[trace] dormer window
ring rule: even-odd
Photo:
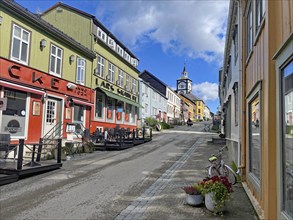
[[[117,45],[116,50],[118,54],[122,57],[123,57],[124,51],[119,45]]]
[[[138,60],[134,58],[131,58],[131,64],[136,67],[138,66]]]
[[[124,54],[124,59],[128,61],[129,63],[130,61],[130,56],[126,51]]]
[[[108,46],[114,50],[116,49],[116,43],[113,39],[108,36]]]
[[[107,41],[107,36],[105,32],[101,29],[98,27],[97,32],[97,34],[100,39],[106,43]]]

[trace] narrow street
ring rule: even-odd
[[[150,209],[146,210],[152,204],[156,207],[160,207],[162,196],[159,195],[161,191],[167,188],[174,190],[179,195],[170,206],[184,205],[184,194],[181,187],[185,184],[201,180],[207,174],[203,168],[198,173],[198,167],[204,167],[209,164],[206,157],[196,161],[193,160],[186,172],[183,167],[191,155],[199,155],[204,152],[196,151],[199,145],[206,142],[211,135],[202,131],[204,124],[196,124],[191,127],[181,126],[154,135],[153,141],[122,151],[100,151],[89,154],[77,155],[69,161],[65,161],[62,168],[58,170],[21,180],[15,183],[1,187],[0,210],[1,219],[125,219],[157,218],[154,215],[161,215],[165,219],[182,219],[189,215],[191,210],[196,210],[187,206],[184,214],[175,209],[166,213],[162,210]],[[179,177],[180,182],[170,183],[175,174]],[[253,214],[252,207],[245,207]],[[141,203],[148,196],[147,202]],[[136,203],[141,205],[131,208]],[[181,176],[187,173],[191,176]],[[135,208],[136,213],[130,213]],[[229,217],[229,213],[224,216]]]

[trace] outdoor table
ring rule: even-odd
[[[40,144],[41,143],[35,142],[31,142],[33,143],[26,143],[24,144],[28,149],[32,151],[32,157],[31,161],[23,165],[25,166],[29,166],[31,167],[36,166],[40,166],[42,165],[36,162],[35,161],[35,154],[36,146]],[[33,147],[33,149],[30,148],[26,145],[32,145]]]

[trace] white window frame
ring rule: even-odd
[[[108,45],[111,49],[115,50],[116,48],[116,42],[115,42],[113,38],[112,40],[112,38],[108,36]]]
[[[85,59],[78,57],[77,59],[77,63],[76,78],[76,83],[78,84],[85,85],[85,73],[86,63]]]
[[[129,54],[125,51],[124,54],[124,59],[128,61],[129,63],[131,59],[129,58],[131,58]]]
[[[28,64],[29,55],[30,43],[30,32],[19,26],[15,24],[13,24],[12,37],[12,41],[11,39],[12,44],[11,49],[11,56],[10,54],[11,59],[20,63],[24,64]],[[15,40],[16,40],[20,41],[19,46],[18,57],[14,56],[13,55],[13,50],[15,46],[15,43],[14,45]],[[25,60],[22,60],[21,53],[22,55],[23,46],[24,44],[27,45],[26,58]],[[20,36],[16,36],[15,33],[15,29],[18,28],[20,29]],[[27,35],[27,40],[23,38],[24,34],[25,32]]]
[[[115,77],[115,65],[109,62],[108,65],[108,71],[107,80],[110,82],[114,83]]]
[[[105,32],[100,28],[98,26],[97,31],[98,38],[99,38],[106,43],[107,43],[107,36]]]
[[[118,69],[118,79],[116,84],[118,85],[116,86],[120,86],[120,87],[124,85],[124,72],[120,69]]]
[[[137,89],[136,80],[135,78],[132,78],[132,93],[136,93],[136,87]]]
[[[127,91],[130,90],[130,75],[126,73],[126,79],[125,88]]]
[[[134,58],[131,58],[131,64],[136,67],[138,66],[138,60]]]
[[[63,49],[62,49],[57,46],[53,44],[51,44],[50,55],[50,64],[49,69],[51,70],[49,70],[51,75],[55,75],[56,76],[61,77],[62,73],[62,61],[63,53]],[[60,73],[58,73],[57,66],[57,61],[60,61]],[[51,69],[51,64],[53,61],[54,59],[55,64],[53,72]],[[52,53],[53,47],[57,48],[56,49],[56,50],[55,54]],[[61,53],[60,56],[58,56],[58,51],[62,52]]]
[[[97,67],[96,75],[102,78],[104,78],[105,66],[105,61],[104,57],[103,57],[99,55],[98,54],[97,62],[98,60]]]
[[[124,51],[121,46],[117,44],[116,49],[117,52],[122,58],[124,54]]]

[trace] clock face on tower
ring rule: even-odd
[[[178,89],[185,89],[186,87],[186,86],[185,82],[180,82],[178,85]]]

